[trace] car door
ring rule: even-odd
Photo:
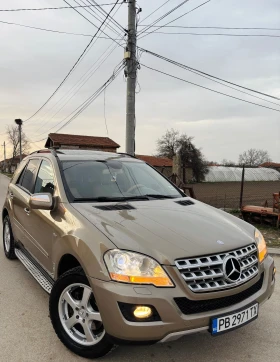
[[[27,164],[21,173],[16,183],[11,183],[9,186],[9,196],[11,200],[12,207],[13,213],[13,221],[14,233],[17,241],[21,242],[28,251],[32,253],[34,246],[27,233],[26,230],[30,228],[30,209],[29,205],[30,195],[32,194],[35,182],[35,179],[40,161],[39,158],[35,158],[29,160]]]
[[[55,220],[52,211],[34,209],[30,208],[28,218],[29,222],[27,223],[26,230],[27,236],[30,240],[32,244],[32,249],[31,253],[48,272],[52,273],[52,257],[51,259],[52,245],[54,236]],[[35,180],[34,189],[33,187],[32,193],[49,193],[53,196],[55,187],[53,167],[50,161],[46,159],[42,159]]]

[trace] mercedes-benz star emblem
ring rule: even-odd
[[[233,256],[228,255],[230,256],[226,257],[223,263],[223,270],[226,280],[232,283],[236,282],[240,279],[241,275],[241,266],[239,261]]]

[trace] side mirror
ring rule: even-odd
[[[49,193],[36,193],[32,195],[31,195],[29,203],[31,208],[34,209],[48,210],[52,210],[54,206],[54,201],[53,196]]]

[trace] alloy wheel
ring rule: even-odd
[[[10,230],[8,222],[5,222],[4,227],[4,243],[6,251],[7,252],[11,251],[10,250],[11,242],[11,237]]]
[[[76,284],[78,283],[69,285],[65,288],[60,297],[58,309],[59,313],[59,317],[62,325],[67,334],[71,337],[71,339],[80,344],[86,346],[91,346],[96,344],[104,337],[105,333],[100,313],[99,312],[91,288],[84,284]]]

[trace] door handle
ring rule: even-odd
[[[11,191],[9,194],[11,199],[13,199],[14,195]]]
[[[28,208],[24,208],[24,210],[28,216],[30,213],[30,209]]]

